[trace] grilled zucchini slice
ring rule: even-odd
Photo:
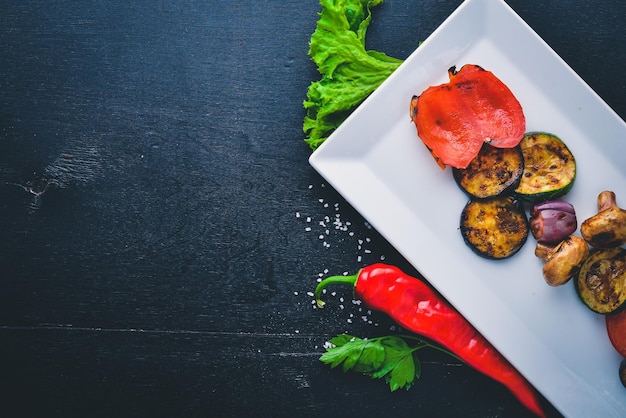
[[[463,169],[453,168],[453,176],[459,187],[472,198],[483,199],[500,195],[517,187],[521,178],[524,168],[524,163],[523,154],[519,146],[511,148],[497,148],[485,143],[482,147],[479,153],[470,163],[467,168]]]
[[[519,145],[522,151],[524,159],[524,171],[515,192],[519,198],[531,203],[536,203],[561,197],[569,192],[573,186],[576,175],[576,162],[574,156],[562,140],[553,134],[542,132],[531,132],[524,135]]]
[[[506,195],[488,199],[474,199],[469,201],[464,208],[461,215],[460,227],[461,233],[466,244],[479,255],[489,259],[502,259],[512,256],[523,246],[529,233],[529,223],[525,212],[520,202],[513,196]]]
[[[576,289],[579,296],[585,305],[594,312],[601,314],[610,314],[618,311],[626,306],[626,250],[621,247],[594,250],[581,267],[576,282]]]

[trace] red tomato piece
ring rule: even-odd
[[[613,346],[620,355],[626,358],[626,309],[619,312],[605,316],[606,326],[609,338]]]
[[[466,64],[457,72],[455,67],[451,67],[448,71],[450,81],[444,84],[429,87],[419,96],[414,96],[411,101],[410,110],[411,117],[416,126],[418,135],[431,152],[438,163],[443,169],[447,165],[458,168],[466,168],[479,152],[485,141],[498,148],[511,148],[516,146],[522,138],[526,129],[525,117],[521,105],[508,87],[492,73],[477,65]]]

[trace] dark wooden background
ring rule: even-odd
[[[307,55],[308,41],[317,21],[318,2],[273,0],[137,1],[20,0],[0,2],[0,411],[2,417],[110,417],[114,416],[191,417],[397,416],[522,417],[527,413],[506,390],[467,367],[438,353],[423,351],[423,376],[409,392],[390,393],[383,382],[327,368],[318,361],[326,339],[345,331],[365,338],[395,332],[385,316],[368,312],[353,303],[349,289],[338,289],[325,310],[313,309],[311,292],[320,274],[341,274],[382,259],[416,273],[306,162],[310,152],[302,138],[303,102],[309,83],[319,77]],[[514,1],[508,2],[621,116],[625,118],[626,4],[622,0]],[[459,0],[390,0],[375,9],[367,46],[403,59],[460,4]],[[332,224],[338,213],[344,229],[336,230]]]

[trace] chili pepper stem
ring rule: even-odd
[[[321,300],[321,296],[322,292],[328,285],[335,284],[350,284],[354,287],[360,273],[359,271],[357,274],[352,275],[348,275],[330,276],[324,279],[316,286],[314,294],[316,302],[318,308],[324,308],[325,302]]]

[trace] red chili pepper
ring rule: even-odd
[[[353,284],[356,298],[363,301],[368,308],[384,312],[405,329],[425,337],[449,350],[470,366],[506,386],[521,403],[538,416],[545,417],[535,390],[525,378],[456,310],[423,281],[404,273],[396,267],[379,263],[364,268],[352,276],[336,276],[328,277],[318,284],[315,294],[319,306],[324,305],[320,298],[322,290],[328,285],[335,283]]]

